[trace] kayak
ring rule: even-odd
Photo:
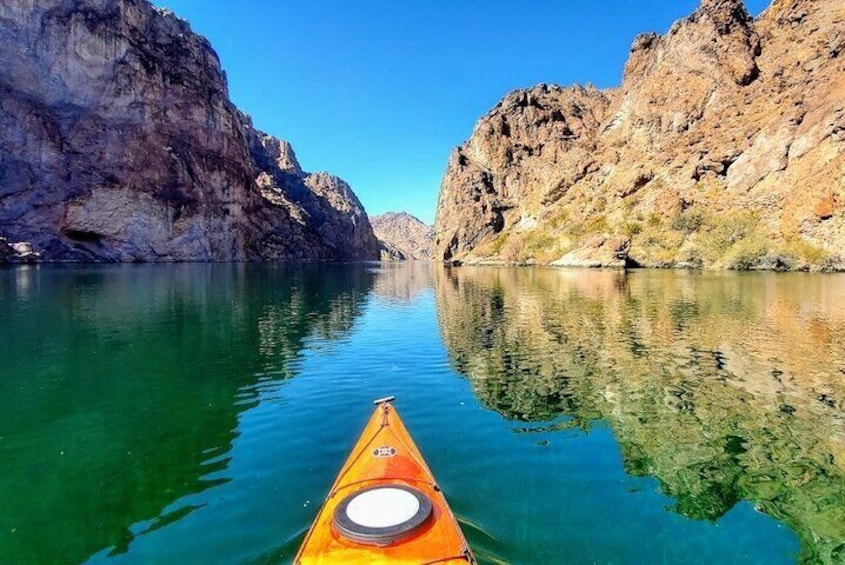
[[[294,561],[301,565],[324,564],[463,564],[476,562],[459,526],[431,472],[392,404],[393,396],[375,401],[377,407],[331,488]]]

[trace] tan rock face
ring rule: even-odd
[[[431,260],[431,253],[434,240],[434,229],[408,213],[391,213],[372,217],[372,223],[375,234],[381,245],[381,256],[383,260],[419,260],[426,261]]]
[[[185,22],[143,0],[88,0],[27,2],[14,0],[0,4],[0,171],[0,235],[31,242],[46,260],[97,261],[140,261],[376,258],[374,236],[357,199],[333,211],[325,196],[285,195],[275,200],[264,195],[260,185],[268,163],[276,163],[297,178],[304,176],[288,143],[264,136],[264,143],[252,144],[255,133],[249,121],[229,101],[225,75],[214,51],[205,39],[193,33]],[[327,231],[362,234],[340,243],[323,236]],[[304,202],[319,202],[318,209],[311,210]]]
[[[553,262],[585,248],[594,236],[631,238],[627,264],[732,268],[840,269],[845,265],[841,250],[845,237],[845,63],[845,5],[836,0],[778,0],[755,21],[749,16],[739,0],[705,0],[693,15],[676,23],[665,36],[642,35],[635,39],[620,89],[604,91],[543,85],[511,94],[477,124],[471,139],[453,153],[442,185],[436,220],[436,259],[472,262]]]
[[[606,267],[625,267],[632,240],[623,236],[609,239],[597,234],[589,237],[581,248],[571,251],[560,259],[550,263],[554,266],[599,268]]]
[[[542,85],[533,89],[512,93],[478,123],[470,141],[453,152],[439,198],[435,229],[439,235],[436,241],[436,256],[448,260],[458,258],[512,226],[518,229],[521,223],[536,224],[538,212],[566,193],[595,167],[590,155],[594,147],[596,131],[604,118],[609,102],[607,95],[594,89],[568,89]]]

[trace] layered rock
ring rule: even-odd
[[[470,140],[453,152],[442,186],[436,218],[436,259],[551,263],[571,253],[587,254],[594,237],[631,239],[627,264],[732,268],[839,269],[845,267],[841,250],[845,237],[845,114],[840,101],[845,97],[845,6],[835,0],[778,0],[755,21],[748,15],[740,0],[705,0],[693,15],[676,23],[665,36],[641,35],[634,41],[620,88],[604,91],[543,85],[511,94],[478,123]]]
[[[253,127],[229,100],[225,74],[211,45],[171,13],[153,8],[146,0],[48,0],[36,3],[14,0],[0,5],[0,148],[0,235],[31,242],[46,260],[101,261],[136,261],[310,259],[376,258],[370,226],[359,204],[352,216],[346,214],[343,196],[339,210],[326,211],[337,203],[326,194],[336,188],[322,187],[313,195],[268,199],[257,182],[268,162],[285,162],[292,153],[284,142],[262,144],[266,155],[250,144]],[[324,234],[361,233],[348,243]],[[339,194],[349,189],[336,187]]]
[[[389,212],[378,216],[374,216],[371,221],[375,234],[380,243],[381,249],[381,256],[383,260],[420,260],[427,261],[431,259],[431,253],[434,240],[434,229],[417,218],[405,212]]]

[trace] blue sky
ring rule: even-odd
[[[344,178],[352,185],[370,215],[403,210],[432,223],[439,186],[451,150],[469,136],[476,121],[510,91],[543,82],[566,85],[592,83],[600,87],[618,86],[632,39],[640,32],[668,30],[672,22],[691,13],[699,3],[695,0],[389,0],[248,0],[152,0],[191,22],[193,29],[209,38],[220,56],[228,77],[232,100],[253,118],[257,127],[291,142],[305,171],[327,170]],[[764,0],[750,0],[745,5],[755,15],[769,4]]]

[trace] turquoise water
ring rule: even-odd
[[[588,272],[545,269],[454,269],[415,264],[321,267],[214,265],[16,268],[0,272],[0,563],[289,563],[336,473],[372,411],[371,400],[390,394],[436,475],[480,560],[492,563],[835,563],[845,556],[845,280],[838,276]]]

